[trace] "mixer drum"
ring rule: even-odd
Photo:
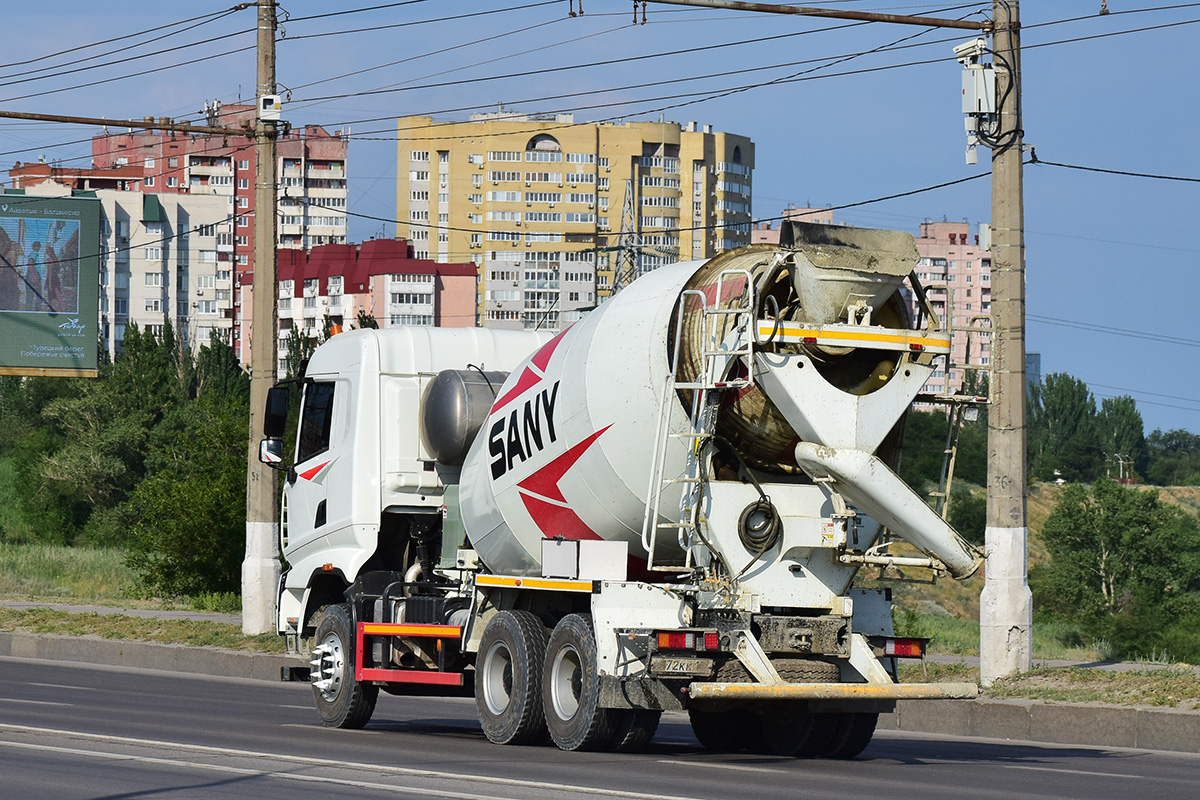
[[[758,244],[723,253],[700,267],[685,288],[702,292],[710,304],[719,302],[720,308],[733,308],[744,304],[745,279],[720,279],[723,270],[746,268],[761,287],[758,318],[767,319],[776,314],[784,321],[820,325],[837,320],[825,311],[820,318],[812,319],[801,297],[797,297],[794,277],[788,269],[772,269],[778,249],[774,245]],[[768,473],[803,476],[795,461],[794,449],[800,438],[766,395],[756,385],[728,395],[718,414],[716,433],[731,443],[749,466]],[[875,350],[822,351],[814,347],[775,343],[767,347],[777,352],[804,352],[814,359],[820,373],[832,384],[852,394],[865,394],[892,374],[901,355]],[[703,352],[713,334],[706,330],[699,299],[691,296],[683,305],[680,357],[675,376],[680,383],[695,381],[703,369]],[[908,308],[899,291],[894,289],[874,312],[873,321],[891,328],[908,328],[911,324]],[[901,421],[882,443],[877,456],[891,464],[898,450]],[[736,325],[737,319],[733,314],[717,318],[718,342]],[[691,390],[679,390],[679,398],[685,409],[692,408]],[[739,364],[731,377],[744,377],[744,368]],[[673,316],[670,329],[673,338],[678,322]]]

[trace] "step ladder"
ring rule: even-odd
[[[753,385],[752,377],[725,380],[731,365],[741,358],[749,369],[752,364],[756,304],[753,276],[745,269],[730,269],[719,273],[712,305],[703,291],[693,289],[684,291],[677,302],[674,348],[662,386],[642,534],[642,544],[648,555],[647,570],[674,573],[691,571],[694,566],[693,549],[704,540],[699,533],[701,506],[707,477],[703,473],[702,448],[714,431],[723,393]],[[694,299],[701,304],[701,373],[691,382],[679,382],[677,377],[686,305]],[[670,422],[677,390],[691,390],[688,430],[672,433]],[[664,531],[674,531],[679,545],[685,553],[684,562],[664,563],[659,556],[659,534]],[[683,491],[674,522],[662,522],[662,497],[667,488],[682,486]],[[667,455],[671,440],[682,440],[687,443],[686,458],[681,471],[668,475]],[[736,297],[731,293],[740,278],[745,289]],[[728,293],[729,308],[721,307]],[[723,324],[732,317],[733,325]]]

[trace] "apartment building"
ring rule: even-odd
[[[412,241],[417,256],[441,263],[470,260],[479,264],[479,322],[490,327],[560,329],[581,317],[629,277],[632,263],[642,272],[676,261],[708,258],[725,249],[748,243],[754,146],[747,137],[713,131],[711,127],[669,122],[575,123],[573,115],[538,116],[501,112],[473,115],[465,122],[437,123],[425,116],[398,118],[397,236]],[[640,259],[622,258],[636,244]]]
[[[952,347],[948,365],[943,364],[933,373],[924,390],[932,394],[952,394],[961,390],[968,371],[965,365],[988,367],[991,354],[990,310],[991,306],[991,253],[980,246],[979,236],[972,233],[968,222],[938,222],[926,221],[921,224],[916,243],[920,257],[916,272],[935,311],[953,332]],[[915,298],[911,298],[913,313],[917,311]]]
[[[476,315],[476,266],[472,263],[440,263],[414,257],[412,244],[402,240],[382,239],[355,244],[321,245],[308,250],[280,250],[278,261],[278,356],[280,370],[284,369],[287,339],[295,328],[311,338],[321,333],[327,315],[331,324],[347,328],[356,327],[360,311],[373,316],[379,327],[404,326],[473,327]],[[244,273],[240,278],[242,323],[249,329],[253,310],[252,274]]]
[[[127,327],[132,324],[161,335],[166,324],[171,324],[179,341],[195,350],[208,342],[213,332],[232,339],[234,318],[233,274],[228,263],[219,260],[219,241],[231,228],[224,199],[207,196],[145,194],[141,192],[101,189],[88,194],[99,199],[101,207],[101,231],[99,275],[99,330],[102,347],[112,356],[120,352]],[[60,197],[72,196],[72,189],[49,179],[23,190],[27,196]]]

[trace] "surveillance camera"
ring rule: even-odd
[[[987,40],[981,37],[959,45],[953,48],[956,57],[959,62],[965,66],[977,63],[979,58],[987,51]]]

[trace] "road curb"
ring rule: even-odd
[[[1135,706],[1127,707],[1060,703],[1026,700],[978,700],[971,701],[924,700],[920,701],[899,701],[895,713],[880,715],[879,729],[1084,746],[1123,747],[1193,753],[1200,753],[1200,712]]]
[[[1023,700],[979,700],[970,701],[928,700],[898,701],[896,712],[880,715],[878,729],[1068,745],[1135,748],[1200,754],[1200,712],[1150,708],[1073,704]],[[281,668],[306,664],[299,656],[250,653],[202,647],[110,640],[94,636],[79,637],[19,632],[0,632],[0,656],[52,660],[278,682]]]
[[[50,660],[168,671],[172,672],[279,682],[281,668],[304,665],[305,661],[295,656],[250,653],[205,647],[110,640],[95,636],[79,637],[18,632],[0,632],[0,656]]]

